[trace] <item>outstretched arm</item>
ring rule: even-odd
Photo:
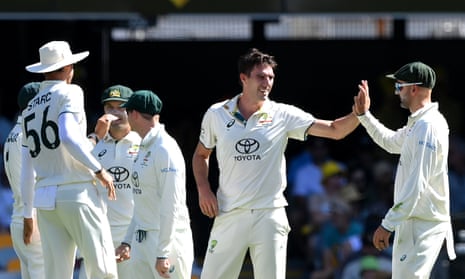
[[[354,98],[354,104],[352,108],[352,113],[350,113],[345,116],[338,118],[334,120],[328,120],[316,119],[315,121],[309,129],[307,133],[310,135],[328,138],[337,139],[341,139],[345,137],[353,131],[360,123],[357,117],[359,115],[361,115],[368,111],[370,105],[370,101],[368,93],[368,84],[366,80],[363,80],[359,86],[359,90],[358,94]]]

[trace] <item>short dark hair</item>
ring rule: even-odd
[[[277,66],[274,56],[267,54],[262,52],[256,48],[251,48],[243,55],[239,59],[238,64],[238,68],[239,74],[243,73],[249,76],[251,72],[256,65],[266,64],[270,65],[275,70]]]

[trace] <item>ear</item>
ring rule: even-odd
[[[244,83],[246,80],[247,79],[247,75],[243,73],[240,73],[240,77],[239,75],[241,83]]]

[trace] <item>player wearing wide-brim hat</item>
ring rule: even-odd
[[[42,46],[39,50],[40,61],[36,63],[26,66],[26,70],[33,73],[45,73],[54,71],[68,65],[74,64],[84,59],[89,55],[89,51],[86,51],[74,54],[72,53],[68,42],[64,41],[52,41]]]
[[[87,259],[86,271],[90,278],[117,278],[116,264],[109,223],[101,202],[101,196],[95,189],[97,179],[108,189],[109,198],[115,199],[115,191],[112,177],[92,155],[90,143],[85,136],[87,129],[86,113],[84,107],[84,93],[81,87],[72,83],[74,72],[74,64],[89,56],[89,51],[73,54],[67,41],[50,41],[39,48],[40,62],[26,66],[26,70],[33,73],[43,73],[45,80],[41,82],[38,94],[29,102],[29,106],[22,112],[24,137],[21,144],[27,149],[24,153],[31,156],[22,156],[22,174],[21,185],[25,207],[24,214],[24,235],[29,235],[33,232],[32,206],[36,207],[44,257],[45,269],[45,278],[50,279],[70,278],[73,276],[76,247]],[[34,180],[34,170],[38,178]],[[24,239],[26,244],[31,240]]]

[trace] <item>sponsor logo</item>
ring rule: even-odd
[[[261,156],[258,154],[252,154],[259,150],[260,145],[258,141],[254,139],[250,138],[245,138],[247,139],[242,139],[237,142],[235,146],[235,150],[241,155],[237,155],[233,158],[237,161],[246,161],[261,160]]]
[[[235,123],[235,119],[231,119],[227,124],[226,127],[228,128],[232,127]]]
[[[431,149],[432,151],[436,151],[436,147],[433,143],[422,141],[424,140],[420,140],[419,143],[419,145],[423,145],[427,148]]]
[[[254,139],[250,138],[245,138],[247,139],[242,139],[237,142],[235,146],[236,151],[242,154],[251,154],[257,151],[258,150],[260,145],[258,141]]]
[[[211,239],[210,244],[208,249],[209,253],[214,253],[214,250],[216,246],[218,241],[216,240],[212,240]]]
[[[102,151],[98,153],[98,157],[100,158],[104,156],[107,152],[107,150],[106,149],[102,150]]]
[[[131,176],[131,180],[134,187],[133,190],[133,194],[142,194],[142,189],[141,191],[139,182],[138,173],[135,171],[134,171]]]
[[[107,171],[113,175],[115,182],[121,182],[126,180],[129,176],[129,172],[126,168],[122,167],[114,166],[116,167],[112,167]]]
[[[169,167],[167,168],[162,168],[161,171],[162,173],[175,172],[178,170],[174,168]]]

